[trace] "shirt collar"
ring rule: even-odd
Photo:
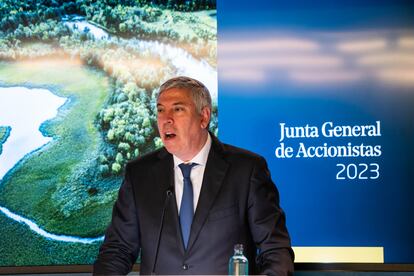
[[[193,157],[190,161],[186,162],[185,162],[179,158],[177,156],[173,155],[174,163],[174,167],[178,167],[179,164],[184,163],[196,163],[199,165],[205,166],[207,162],[208,157],[212,142],[212,140],[209,133],[205,144],[202,149],[198,152],[196,156]]]

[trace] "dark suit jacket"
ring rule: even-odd
[[[157,240],[164,205],[166,201],[164,223],[160,240],[158,257],[155,267],[155,274],[228,274],[228,260],[233,254],[233,248],[236,243],[244,244],[245,254],[249,261],[249,274],[290,275],[293,271],[293,253],[285,223],[285,216],[279,205],[279,194],[271,179],[265,160],[256,154],[221,143],[212,136],[212,144],[205,170],[201,192],[193,221],[187,251],[183,247],[176,201],[173,195],[166,199],[168,190],[174,191],[173,157],[163,148],[129,163],[126,167],[126,174],[113,210],[112,222],[107,230],[104,243],[101,247],[98,258],[94,265],[94,274],[128,274],[141,249],[141,275],[151,273],[155,260]]]

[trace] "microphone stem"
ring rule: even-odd
[[[172,192],[170,187],[166,192],[166,197],[164,203],[163,210],[162,208],[161,221],[160,226],[157,238],[157,242],[156,251],[155,257],[152,270],[151,275],[156,275],[155,272],[155,267],[157,262],[159,250],[161,235],[163,227],[164,222],[164,218],[167,206],[168,206],[169,200],[172,195]]]

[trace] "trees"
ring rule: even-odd
[[[137,157],[139,153],[144,153],[153,149],[152,140],[155,135],[151,118],[153,118],[147,91],[137,86],[134,82],[129,81],[125,84],[121,83],[115,84],[116,88],[112,90],[113,92],[107,105],[98,116],[98,122],[103,132],[106,132],[106,140],[111,146],[113,150],[108,152],[100,159],[101,165],[109,165],[111,168],[111,173],[116,175],[120,173],[126,162]],[[106,167],[101,172],[107,174]]]

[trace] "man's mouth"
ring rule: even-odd
[[[173,138],[177,135],[171,132],[166,132],[164,136],[165,140],[168,140]]]

